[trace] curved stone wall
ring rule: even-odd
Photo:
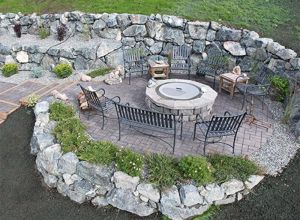
[[[33,135],[31,142],[31,153],[36,155],[36,167],[43,177],[45,183],[51,188],[56,188],[59,193],[78,203],[89,202],[96,206],[101,207],[109,205],[135,214],[141,216],[148,216],[158,211],[172,219],[186,219],[204,213],[212,204],[221,205],[231,203],[241,199],[250,192],[252,188],[260,182],[264,177],[255,175],[250,176],[248,180],[244,182],[235,179],[219,184],[210,184],[200,187],[190,184],[175,185],[166,189],[159,189],[153,184],[144,182],[138,177],[134,177],[130,176],[125,173],[115,170],[113,166],[104,166],[92,164],[85,161],[80,161],[74,153],[70,152],[64,154],[52,135],[52,131],[55,126],[55,122],[49,120],[49,105],[48,101],[38,102],[35,108],[35,112],[36,120]]]
[[[30,70],[34,67],[41,65],[44,69],[50,69],[54,65],[60,62],[70,62],[76,70],[92,69],[107,66],[115,66],[123,63],[123,57],[122,48],[130,47],[145,48],[147,55],[167,55],[172,45],[180,45],[185,44],[191,47],[193,52],[191,59],[194,68],[214,50],[219,48],[230,55],[229,70],[235,65],[240,65],[243,72],[249,71],[258,63],[266,65],[276,72],[287,73],[292,77],[300,68],[300,60],[295,52],[267,38],[261,38],[255,31],[232,29],[215,22],[207,22],[191,21],[178,17],[158,14],[149,16],[126,14],[87,14],[79,12],[67,12],[63,14],[26,15],[9,13],[0,15],[0,66],[5,63],[12,62],[18,62],[21,70]],[[56,28],[61,25],[65,25],[67,29],[67,40],[63,43],[56,40],[57,32]],[[39,28],[42,25],[50,29],[50,37],[42,40],[37,36]],[[17,23],[22,24],[22,38],[16,38],[12,27]]]

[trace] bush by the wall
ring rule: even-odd
[[[40,39],[44,39],[48,37],[49,35],[50,37],[50,32],[49,28],[48,28],[43,25],[41,26],[40,26],[38,30],[38,34],[40,38]]]
[[[98,76],[102,76],[108,73],[112,70],[112,68],[108,68],[108,67],[106,68],[100,68],[92,71],[87,74],[89,76],[93,78],[94,78]]]
[[[22,33],[22,31],[21,33],[22,28],[21,24],[15,24],[13,28],[14,31],[17,37],[20,38]]]
[[[13,75],[17,73],[18,72],[18,68],[17,64],[13,63],[7,63],[9,64],[4,64],[2,67],[2,74],[6,77],[12,76]]]
[[[273,76],[271,79],[271,81],[272,87],[275,92],[275,93],[274,97],[276,101],[284,102],[284,101],[289,94],[289,83],[288,79],[284,78],[280,76]]]
[[[51,104],[49,108],[50,110],[50,119],[55,121],[59,121],[74,117],[75,116],[75,112],[72,106],[64,104],[64,103],[59,102],[55,102]]]
[[[43,71],[42,67],[36,67],[34,68],[33,68],[31,73],[33,78],[40,78],[42,76],[43,72]]]
[[[58,26],[57,29],[57,38],[59,41],[63,41],[66,35],[66,26],[64,25],[60,25],[62,26]]]
[[[71,66],[68,64],[63,63],[61,64],[56,65],[54,69],[53,70],[54,73],[60,78],[65,78],[71,75],[73,71]]]

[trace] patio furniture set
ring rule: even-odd
[[[118,96],[111,98],[105,97],[105,89],[93,90],[80,86],[85,96],[88,106],[101,114],[102,118],[102,130],[104,127],[104,119],[111,113],[111,109],[115,108],[115,112],[117,116],[119,133],[119,141],[121,138],[122,125],[126,125],[132,128],[143,129],[151,131],[156,131],[171,134],[173,138],[172,148],[174,155],[175,150],[177,130],[179,125],[180,137],[182,140],[183,121],[185,121],[185,111],[180,111],[176,108],[172,109],[161,108],[157,109],[148,105],[149,110],[133,107],[129,103],[123,104]],[[213,116],[209,119],[210,114],[203,117],[203,107],[199,112],[195,112],[195,106],[191,110],[194,114],[194,127],[193,140],[197,139],[204,143],[204,156],[206,152],[206,146],[211,143],[222,143],[231,147],[234,155],[235,143],[238,131],[248,112],[232,115],[228,111],[222,116]],[[232,97],[237,90],[243,95],[242,109],[244,108],[245,102],[250,95],[252,101],[254,96],[262,98],[262,103],[267,94],[270,86],[270,76],[275,73],[265,67],[261,67],[256,76],[255,82],[248,84],[249,78],[244,75],[236,75],[232,73],[221,74],[219,92],[223,89],[229,92]],[[178,71],[187,71],[189,79],[191,70],[190,59],[191,50],[185,46],[175,46],[171,54],[172,56],[170,63],[161,60],[149,61],[149,74],[154,78],[168,79],[171,73]],[[185,100],[189,103],[195,103],[195,99],[201,100],[201,96],[208,89],[195,86],[186,81],[195,82],[190,80],[184,80],[171,87],[165,86],[165,92],[159,88],[155,88],[156,92],[166,99],[161,105],[165,107],[167,102],[174,103]],[[134,49],[128,49],[124,51],[124,59],[125,77],[129,77],[129,85],[131,82],[131,77],[133,73],[139,73],[143,74],[147,69],[143,51]],[[203,64],[199,65],[198,73],[206,75],[212,76],[214,80],[213,87],[215,87],[216,78],[218,74],[217,70],[224,65],[224,56],[218,52],[215,56],[208,58]],[[233,144],[223,143],[222,138],[227,136],[233,136]],[[196,138],[199,129],[204,137],[203,139]],[[211,107],[204,107],[210,113],[211,109],[212,105],[208,105]],[[159,83],[161,87],[171,82]],[[160,80],[159,82],[170,81],[168,80]],[[193,91],[199,89],[194,95]],[[210,97],[215,95],[211,92]],[[218,94],[210,88],[214,93]],[[201,106],[201,103],[196,104]],[[155,106],[158,107],[156,102]]]

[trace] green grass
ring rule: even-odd
[[[211,220],[219,213],[220,209],[218,206],[212,205],[213,206],[209,206],[211,207],[201,215],[197,217],[193,218],[193,220]]]
[[[98,76],[102,76],[108,73],[113,69],[111,68],[100,68],[95,70],[94,70],[88,73],[87,75],[93,78],[97,77]]]

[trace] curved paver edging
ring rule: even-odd
[[[31,153],[37,155],[36,160],[37,169],[42,175],[46,184],[52,188],[56,188],[59,193],[78,203],[89,201],[96,206],[103,207],[109,205],[142,216],[147,216],[158,211],[172,219],[185,219],[193,216],[200,215],[208,209],[212,204],[221,205],[231,203],[239,200],[264,178],[264,176],[252,175],[248,180],[244,182],[234,179],[221,184],[209,184],[205,186],[197,187],[190,184],[189,185],[173,186],[167,189],[159,190],[155,185],[142,182],[139,177],[132,177],[123,172],[117,171],[112,167],[91,164],[85,161],[80,161],[73,152],[63,153],[60,145],[56,143],[55,139],[52,135],[52,131],[55,126],[55,122],[49,120],[49,102],[45,101],[37,103],[34,111],[36,118],[31,144]]]
[[[180,17],[156,14],[148,16],[131,14],[89,14],[78,12],[67,12],[63,14],[24,15],[20,13],[16,14],[11,13],[5,14],[0,14],[0,65],[11,62],[17,62],[22,70],[30,70],[37,66],[41,66],[45,69],[49,69],[59,62],[70,62],[75,70],[83,70],[109,66],[113,67],[123,63],[123,48],[130,47],[145,48],[147,55],[162,55],[167,56],[172,45],[189,45],[192,49],[191,63],[193,67],[219,48],[230,56],[229,65],[231,70],[235,65],[240,65],[244,73],[251,70],[256,62],[267,66],[276,72],[285,72],[292,76],[300,69],[300,59],[294,51],[283,46],[269,38],[260,38],[256,32],[243,29],[232,29],[215,22],[209,22],[189,21]],[[55,47],[60,42],[55,40],[57,32],[56,28],[61,25],[65,25],[69,36],[73,36],[66,41]],[[38,36],[38,28],[43,24],[50,29],[50,36],[42,41]],[[13,29],[14,23],[20,23],[22,27],[22,38],[16,38]],[[91,39],[87,40],[82,37],[86,35],[85,30],[90,30]]]

